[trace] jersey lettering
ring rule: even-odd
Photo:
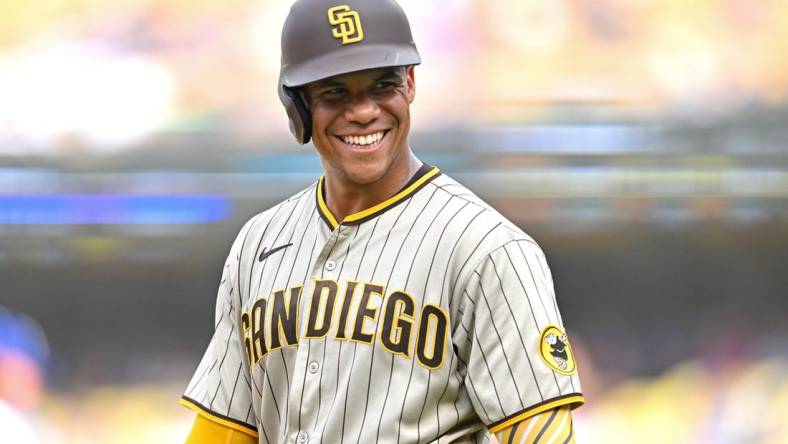
[[[328,332],[330,328],[338,287],[337,283],[332,280],[316,280],[314,286],[313,296],[311,300],[311,304],[306,336],[309,338],[320,338],[325,336]]]
[[[427,305],[423,308],[420,322],[419,333],[417,345],[417,356],[420,363],[429,369],[434,370],[440,367],[443,361],[443,352],[445,344],[448,319],[446,313],[441,309],[434,305]]]
[[[377,336],[384,350],[392,354],[412,358],[414,352],[412,337],[416,323],[416,303],[411,295],[401,291],[395,291],[385,297],[383,286],[373,283],[346,281],[341,290],[337,282],[329,279],[316,279],[310,296],[308,317],[304,337],[315,339],[326,338],[333,326],[335,339],[349,339],[362,344],[373,345]],[[250,363],[257,364],[269,353],[285,346],[297,346],[300,338],[297,326],[299,300],[304,286],[298,285],[285,290],[276,291],[269,299],[263,298],[256,300],[249,311],[242,314],[241,323],[246,351]],[[444,310],[434,305],[425,305],[419,314],[418,333],[416,340],[416,354],[419,363],[431,370],[439,369],[444,360],[444,350],[449,328],[448,318]],[[354,290],[360,283],[363,289],[357,305],[352,304]],[[352,337],[346,338],[346,329],[349,317],[353,319]],[[264,332],[270,330],[270,337],[267,341]],[[377,322],[380,315],[382,323]],[[378,332],[376,325],[381,326]]]
[[[410,341],[411,333],[414,322],[414,316],[415,303],[410,295],[404,292],[396,291],[388,297],[386,304],[383,321],[383,330],[380,336],[383,347],[394,354],[410,357]]]
[[[302,286],[297,286],[290,289],[290,296],[287,302],[285,302],[285,290],[280,290],[275,292],[271,317],[271,351],[276,350],[282,347],[279,335],[283,334],[288,346],[293,346],[298,345],[297,322],[299,304]]]
[[[373,295],[380,297],[383,295],[383,287],[379,285],[369,284],[365,284],[356,318],[355,326],[352,337],[353,340],[369,344],[373,343],[374,333],[365,333],[364,328],[365,320],[369,319],[374,323],[377,317],[377,309],[369,306]]]

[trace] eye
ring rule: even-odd
[[[325,98],[334,98],[338,97],[342,95],[346,92],[345,88],[337,86],[333,87],[327,88],[321,91],[319,95]]]
[[[389,80],[381,80],[376,83],[374,87],[377,91],[388,91],[393,89],[399,86],[399,84],[393,81]]]

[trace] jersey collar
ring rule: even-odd
[[[414,194],[440,174],[439,168],[423,164],[422,166],[397,194],[382,202],[369,208],[347,216],[340,224],[351,225],[358,224],[371,219],[394,207]],[[316,195],[318,212],[323,220],[332,230],[336,229],[340,225],[329,209],[325,201],[325,197],[324,176],[320,176],[317,183],[317,190]]]

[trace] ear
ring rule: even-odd
[[[415,67],[412,65],[406,68],[407,93],[408,102],[410,103],[414,102],[416,90],[415,79]]]

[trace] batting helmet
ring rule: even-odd
[[[416,65],[422,62],[412,37],[408,19],[399,5],[393,0],[298,0],[292,6],[283,27],[281,43],[282,51],[280,74],[278,85],[279,96],[288,114],[291,131],[300,145],[310,141],[312,121],[308,106],[299,88],[311,82],[338,75],[375,68]]]

